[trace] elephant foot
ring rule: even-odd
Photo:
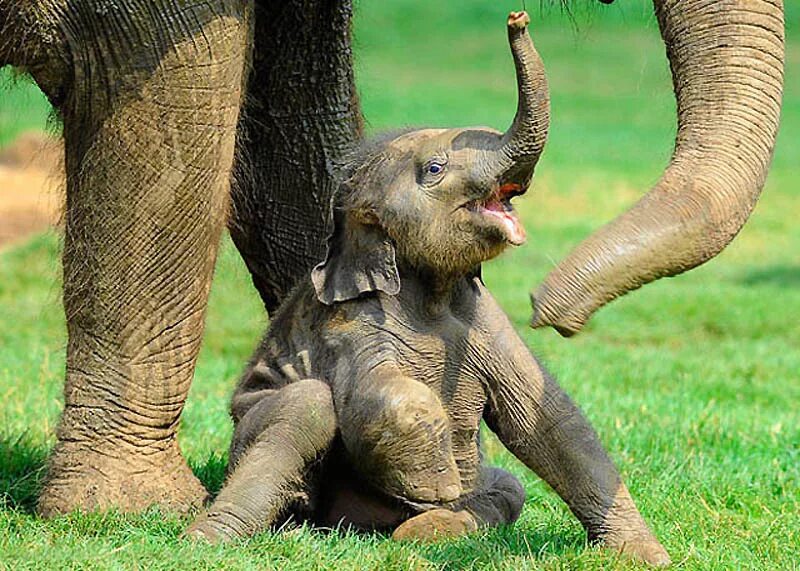
[[[182,535],[183,538],[214,544],[223,543],[239,536],[234,531],[209,518],[204,514],[197,519],[186,529]]]
[[[114,508],[124,512],[139,512],[156,505],[172,512],[186,513],[201,507],[208,494],[200,482],[194,475],[179,452],[175,440],[158,450],[132,448],[121,445],[113,450],[114,455],[101,453],[84,442],[58,442],[50,459],[47,477],[38,502],[37,512],[44,517],[52,517],[74,511],[92,512]]]
[[[392,535],[392,539],[400,541],[405,540],[416,540],[426,542],[458,537],[476,531],[478,527],[476,520],[469,512],[465,511],[454,512],[446,509],[434,509],[411,518],[396,528]]]
[[[613,504],[600,518],[592,518],[587,522],[583,522],[587,530],[589,541],[617,554],[625,558],[643,563],[655,567],[665,567],[671,564],[669,555],[652,532],[636,507],[632,498],[626,486],[620,484]]]
[[[614,530],[594,539],[599,545],[606,549],[617,553],[626,558],[655,567],[666,567],[671,564],[671,560],[667,552],[642,520],[641,527],[632,528],[625,530]]]
[[[648,537],[644,537],[636,536],[625,539],[616,537],[603,539],[600,545],[607,549],[618,553],[624,557],[636,561],[641,562],[653,567],[666,567],[671,564],[671,560],[667,552],[657,539],[652,534]]]

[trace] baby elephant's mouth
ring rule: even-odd
[[[523,244],[526,239],[526,233],[511,204],[511,198],[524,194],[525,190],[521,185],[514,183],[507,183],[500,186],[488,197],[467,203],[468,210],[492,221],[503,229],[508,242],[515,246]]]

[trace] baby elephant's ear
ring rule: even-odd
[[[345,212],[334,210],[334,229],[328,240],[328,249],[326,260],[312,270],[311,277],[319,301],[327,305],[354,299],[365,293],[380,291],[390,295],[396,295],[400,289],[400,281],[395,256],[395,248],[390,239],[378,224],[365,224],[355,221],[347,225]]]

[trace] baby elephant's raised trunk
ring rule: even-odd
[[[512,12],[508,19],[508,32],[509,42],[515,63],[518,89],[518,107],[513,123],[501,139],[498,147],[489,151],[489,171],[496,178],[505,182],[517,182],[523,185],[528,183],[546,142],[549,125],[549,111],[550,105],[548,85],[542,61],[534,46],[527,29],[530,19],[526,12]]]

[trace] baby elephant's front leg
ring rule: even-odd
[[[462,492],[460,477],[452,451],[450,421],[437,395],[425,385],[402,374],[392,366],[385,366],[345,381],[348,389],[336,392],[339,426],[344,444],[356,468],[382,491],[391,495],[421,502],[445,502],[455,500]]]
[[[238,459],[232,459],[236,464],[221,492],[205,514],[196,520],[187,531],[187,535],[215,541],[248,536],[273,523],[298,495],[308,491],[306,479],[309,464],[327,452],[335,435],[336,421],[329,385],[316,380],[300,380],[268,394],[260,401],[252,406],[239,422],[233,437],[232,450],[237,450],[239,442],[245,442],[246,450]]]

